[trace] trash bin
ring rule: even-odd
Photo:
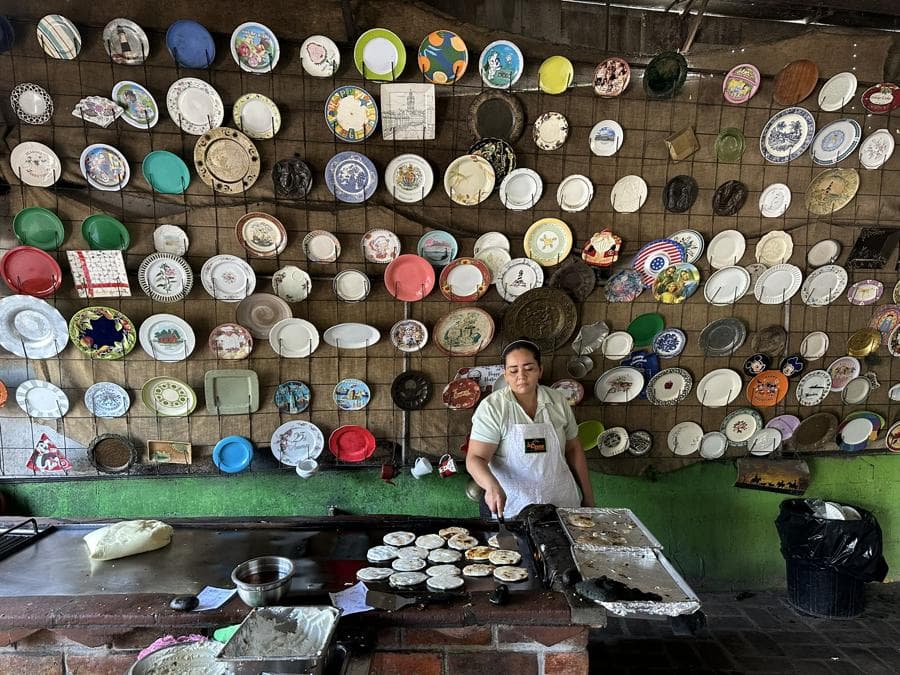
[[[881,529],[873,513],[853,505],[848,508],[854,519],[835,519],[834,505],[817,499],[789,499],[781,502],[779,515],[775,522],[781,543],[781,551],[786,563],[788,598],[791,605],[799,611],[822,618],[844,618],[858,615],[864,608],[863,593],[865,581],[883,581],[889,569],[883,555]]]

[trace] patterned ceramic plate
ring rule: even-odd
[[[14,175],[24,184],[37,187],[50,187],[61,177],[61,166],[59,158],[51,148],[39,142],[27,141],[18,144],[12,150],[9,157],[10,165]]]
[[[850,286],[847,294],[848,300],[851,304],[858,305],[869,305],[873,304],[879,300],[883,293],[883,286],[882,282],[872,279],[868,279],[859,281]]]
[[[166,102],[168,114],[175,124],[186,133],[199,136],[221,125],[224,118],[224,108],[221,98],[216,90],[206,82],[197,78],[186,77],[176,80],[167,91]]]
[[[239,302],[252,293],[256,285],[256,275],[252,268],[243,260],[235,256],[227,254],[221,254],[208,259],[204,264],[201,270],[201,280],[207,293],[215,299],[227,302]]]
[[[45,89],[34,83],[22,83],[15,86],[10,95],[10,101],[12,108],[20,120],[29,124],[36,125],[44,124],[50,120],[54,111],[53,100]]]
[[[677,328],[667,328],[656,335],[653,341],[652,346],[653,351],[662,358],[674,358],[681,354],[686,345],[687,339],[683,331]]]
[[[494,320],[485,310],[474,307],[467,307],[453,310],[436,323],[433,330],[434,341],[439,350],[445,354],[453,356],[474,356],[487,347],[493,339],[495,328]]]
[[[161,376],[152,378],[145,383],[141,391],[141,398],[145,406],[152,412],[160,416],[175,417],[188,416],[197,406],[197,395],[188,383],[173,377]]]
[[[832,380],[831,391],[835,392],[839,392],[843,390],[849,382],[860,374],[861,366],[859,360],[854,357],[848,356],[844,356],[835,360],[828,366],[827,371]]]
[[[611,369],[602,374],[595,383],[594,394],[601,403],[625,403],[634,399],[639,395],[645,384],[644,376],[640,371],[634,368],[625,366],[619,366]]]
[[[496,287],[502,298],[508,302],[512,302],[519,296],[529,290],[543,285],[544,275],[542,268],[534,261],[529,258],[516,258],[511,260],[503,267],[496,280]]]
[[[665,304],[679,304],[695,293],[699,286],[700,272],[695,266],[689,263],[679,263],[663,269],[655,279],[653,286],[653,293],[656,300]]]
[[[476,205],[486,200],[491,194],[495,185],[495,173],[491,164],[484,158],[477,155],[464,155],[455,159],[448,167],[444,175],[444,187],[445,191],[452,201],[458,204],[468,206]]]
[[[87,389],[84,396],[85,405],[92,415],[102,418],[116,418],[124,416],[132,403],[127,391],[118,384],[111,382],[97,382]]]
[[[848,274],[844,268],[836,265],[824,265],[813,270],[804,281],[801,290],[801,299],[809,306],[826,306],[842,295],[848,282]]]
[[[350,411],[360,410],[366,407],[371,399],[371,392],[367,384],[361,380],[353,378],[347,378],[338,382],[333,391],[333,398],[335,402],[341,410]]]
[[[311,397],[310,389],[306,383],[298,380],[291,380],[279,384],[274,395],[274,402],[279,411],[288,414],[297,414],[301,413],[307,409],[309,405]]]
[[[192,353],[195,346],[195,338],[194,331],[188,323],[179,317],[171,314],[155,314],[142,322],[139,332],[140,343],[145,352],[156,360],[168,362],[175,362],[184,360]]]
[[[71,21],[65,17],[58,14],[51,14],[44,16],[37,24],[37,35],[38,41],[45,53],[52,58],[64,60],[71,60],[76,58],[81,50],[82,40],[79,31]]]
[[[801,156],[810,146],[815,135],[815,122],[808,110],[800,107],[790,107],[778,112],[769,119],[762,131],[760,138],[760,152],[767,161],[777,164],[787,163]]]
[[[80,166],[82,174],[89,184],[96,189],[107,191],[117,191],[122,189],[128,182],[130,178],[130,169],[127,159],[117,148],[104,144],[93,144],[85,148],[80,157]]]
[[[137,332],[133,323],[127,316],[115,309],[101,306],[90,306],[77,311],[69,320],[69,338],[78,349],[92,358],[107,360],[121,359],[133,349],[137,341]]]
[[[533,223],[525,233],[524,242],[525,253],[530,258],[545,267],[556,265],[565,260],[571,250],[573,241],[571,231],[566,223],[556,218],[543,218]]]
[[[400,240],[394,232],[384,229],[372,229],[365,233],[361,240],[361,244],[363,255],[367,262],[382,264],[386,264],[390,262],[400,254],[401,246]]]
[[[247,329],[235,323],[225,323],[214,328],[209,337],[208,346],[218,359],[239,360],[249,357],[253,347],[253,337]]]
[[[348,203],[361,203],[373,195],[378,185],[378,173],[373,163],[365,156],[359,153],[351,151],[336,153],[328,162],[325,169],[326,184],[330,192],[340,201]]]
[[[644,245],[637,253],[632,261],[632,266],[641,276],[644,287],[649,288],[653,286],[658,275],[665,269],[684,262],[686,254],[680,244],[668,239],[658,239]],[[691,293],[696,289],[696,284],[694,284]]]
[[[686,456],[698,451],[704,434],[702,427],[694,421],[686,421],[675,425],[670,431],[667,437],[667,444],[672,453],[678,456]]]
[[[751,408],[742,408],[734,411],[725,417],[720,427],[720,431],[726,438],[730,444],[739,447],[745,447],[748,443],[763,427],[763,419],[757,411]]]
[[[564,144],[568,136],[569,130],[569,125],[568,121],[561,113],[555,112],[548,112],[543,114],[535,121],[533,129],[533,135],[535,144],[542,150],[551,151],[558,149]]]
[[[854,152],[861,141],[862,130],[858,122],[852,119],[840,119],[829,124],[819,131],[815,138],[810,150],[813,160],[816,164],[830,166],[838,163]]]
[[[301,269],[293,265],[285,265],[273,274],[272,281],[272,286],[274,291],[277,296],[288,302],[300,302],[308,297],[312,283],[308,273]]]
[[[301,64],[306,72],[315,77],[331,77],[337,70],[340,64],[340,50],[331,38],[321,35],[312,35],[304,40],[300,48]]]
[[[479,68],[482,79],[487,86],[492,88],[505,89],[509,88],[518,81],[524,70],[524,57],[517,45],[507,40],[497,40],[487,45],[483,50],[479,59]]]
[[[138,270],[138,280],[142,290],[149,297],[155,301],[165,303],[177,302],[183,300],[189,293],[193,285],[193,273],[187,261],[180,256],[166,253],[153,253],[144,259],[141,263]]]
[[[270,447],[275,458],[283,464],[290,466],[295,466],[304,459],[318,459],[324,447],[324,437],[320,429],[315,425],[309,422],[301,420],[293,420],[283,424],[274,431],[271,440]]]
[[[283,252],[287,244],[287,234],[283,225],[275,216],[260,212],[250,212],[241,217],[236,223],[235,232],[238,241],[250,254],[258,257],[269,258],[276,256]]]
[[[65,393],[57,386],[47,381],[33,379],[22,382],[16,389],[16,401],[18,405],[30,418],[54,419],[64,417],[69,408],[69,402]]]
[[[430,192],[433,186],[434,176],[431,166],[424,158],[416,154],[408,153],[395,157],[388,165],[385,170],[385,181],[388,189],[396,200],[406,203],[412,203],[424,199]]]
[[[452,84],[462,77],[468,65],[468,53],[466,45],[462,38],[454,32],[447,30],[436,30],[429,34],[422,40],[418,52],[418,61],[419,69],[427,80],[436,84]]]
[[[444,268],[440,276],[439,284],[442,294],[451,301],[460,302],[471,302],[481,298],[491,286],[491,272],[484,263],[474,258],[457,258]]]
[[[831,392],[832,382],[831,375],[825,370],[814,370],[805,374],[798,383],[795,394],[798,401],[801,406],[816,406],[823,402],[826,396]]]
[[[228,194],[238,194],[250,189],[259,177],[260,161],[258,150],[251,140],[243,133],[234,129],[220,127],[211,130],[200,137],[195,145],[194,152],[194,164],[198,175],[205,184],[211,187],[217,192]]]
[[[689,394],[693,385],[693,380],[689,372],[681,368],[669,368],[660,371],[650,379],[646,391],[647,398],[652,405],[673,406],[684,400]]]
[[[605,288],[605,294],[607,301],[612,303],[631,302],[634,300],[643,292],[644,288],[642,277],[637,271],[629,268],[621,270],[612,276],[608,281]]]
[[[280,56],[280,48],[278,39],[270,29],[262,24],[254,22],[245,22],[236,27],[230,38],[230,46],[231,54],[242,70],[253,73],[269,73],[275,68]]]
[[[397,322],[391,329],[390,334],[390,338],[393,345],[402,352],[409,353],[420,351],[427,344],[428,338],[428,329],[422,322],[412,319],[406,319]]]
[[[148,129],[156,125],[159,120],[159,109],[156,101],[148,89],[135,81],[119,81],[113,88],[111,97],[123,110],[121,117],[125,122],[137,128]]]
[[[685,261],[694,265],[700,259],[705,249],[705,241],[702,234],[695,230],[691,229],[687,229],[676,232],[667,238],[681,245],[685,253]]]
[[[855,196],[859,187],[860,179],[859,173],[854,169],[828,169],[814,177],[809,183],[806,193],[806,205],[809,212],[815,215],[824,216],[833,214],[846,206]]]
[[[352,85],[344,85],[334,90],[326,100],[325,107],[325,118],[328,126],[337,138],[349,142],[361,142],[373,134],[378,124],[378,108],[373,97],[365,89]]]
[[[234,104],[232,110],[232,115],[235,126],[250,138],[255,139],[268,139],[273,137],[280,129],[282,119],[281,114],[277,106],[270,98],[258,93],[249,93],[240,97]]]
[[[105,27],[102,34],[103,43],[108,55],[115,63],[125,65],[139,65],[145,62],[149,55],[149,41],[145,32],[139,25],[129,19],[118,18],[109,22]]]

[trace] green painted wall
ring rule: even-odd
[[[0,487],[15,502],[18,512],[49,517],[84,518],[153,516],[158,517],[224,515],[324,515],[329,504],[356,513],[402,513],[465,517],[477,516],[477,506],[464,497],[465,477],[441,479],[434,475],[419,481],[405,474],[392,485],[384,483],[370,472],[326,472],[306,481],[292,475],[243,475],[208,478],[140,479],[6,484]],[[659,476],[657,480],[592,474],[599,504],[630,507],[662,542],[667,555],[698,589],[757,589],[784,585],[784,568],[773,523],[782,495],[733,488],[735,469],[730,463],[698,463],[688,468]],[[806,494],[859,505],[875,513],[885,534],[886,556],[891,567],[900,567],[900,491],[900,458],[886,456],[811,459],[812,485]]]

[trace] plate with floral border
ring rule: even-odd
[[[763,428],[763,419],[759,412],[752,408],[741,408],[728,414],[724,419],[720,427],[720,432],[724,434],[729,443],[737,447],[745,447],[755,434]]]

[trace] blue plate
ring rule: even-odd
[[[458,244],[455,238],[450,233],[439,230],[432,230],[422,235],[417,245],[417,251],[418,255],[424,258],[433,266],[440,267],[444,267],[456,258],[458,253]]]
[[[169,27],[166,36],[166,44],[169,51],[176,63],[184,68],[201,69],[208,68],[215,58],[216,50],[212,36],[204,26],[192,20],[178,20]]]
[[[282,412],[288,414],[297,414],[303,412],[308,408],[311,396],[309,387],[304,382],[296,380],[291,380],[279,384],[274,395],[274,401],[277,408]]]
[[[213,461],[220,470],[226,473],[236,473],[244,470],[249,466],[253,455],[253,447],[249,440],[243,437],[234,435],[223,438],[215,445],[213,453]]]
[[[326,165],[325,176],[327,187],[338,200],[349,203],[360,203],[371,197],[378,185],[378,173],[373,163],[366,156],[354,151],[345,151],[334,155]]]
[[[333,391],[333,399],[340,409],[348,411],[359,410],[365,407],[371,401],[371,393],[369,388],[365,382],[354,378],[347,378],[338,382]]]
[[[687,339],[685,334],[681,329],[675,328],[666,328],[655,336],[652,345],[653,351],[662,358],[673,358],[678,356],[682,352],[686,345]]]

